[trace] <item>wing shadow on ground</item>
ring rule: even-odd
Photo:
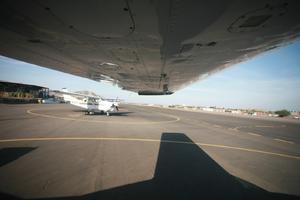
[[[132,200],[149,199],[171,199],[175,200],[190,199],[259,199],[299,199],[299,197],[290,195],[273,193],[268,192],[252,184],[248,183],[233,176],[227,172],[211,158],[198,146],[184,134],[180,133],[163,133],[161,139],[159,153],[155,173],[152,179],[132,184],[122,186],[89,194],[78,196],[51,198],[45,198],[48,200],[70,200],[93,199],[128,199]],[[6,195],[4,199],[17,199],[13,197]],[[172,143],[167,141],[177,141],[178,143]],[[179,143],[181,142],[188,142],[189,144]]]
[[[5,165],[16,160],[21,157],[30,152],[36,149],[37,148],[29,147],[13,147],[11,148],[6,148],[0,149],[0,167]]]

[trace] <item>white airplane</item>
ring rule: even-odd
[[[168,95],[194,82],[204,78],[211,74],[270,50],[286,45],[298,39],[300,35],[300,0],[294,0],[182,0],[86,0],[79,1],[58,0],[39,0],[31,1],[9,0],[0,0],[0,54],[5,56],[98,81],[110,81],[123,89],[136,92],[141,95]]]
[[[55,93],[61,95],[64,99],[65,102],[68,102],[73,105],[79,107],[86,109],[86,114],[105,113],[109,117],[110,113],[118,111],[119,104],[120,100],[116,99],[104,99],[99,96],[93,96],[79,93],[75,93],[67,91],[66,89],[62,89],[61,91],[52,91]]]

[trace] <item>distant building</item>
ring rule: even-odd
[[[5,103],[38,103],[42,101],[40,100],[47,98],[49,95],[49,89],[45,87],[33,85],[18,83],[0,81],[0,102]]]
[[[209,108],[211,107],[207,108],[209,107],[205,107],[201,109],[204,111],[213,112],[214,110],[214,108]]]
[[[291,113],[291,117],[295,119],[300,119],[300,112],[292,111]]]
[[[231,113],[236,114],[240,114],[243,113],[239,110],[231,110]]]
[[[215,108],[215,112],[225,112],[225,109],[223,108]]]

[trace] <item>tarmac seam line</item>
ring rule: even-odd
[[[171,143],[178,144],[185,144],[194,145],[194,144],[205,147],[213,147],[225,149],[230,149],[243,151],[250,152],[259,153],[263,154],[276,156],[300,160],[300,156],[295,156],[286,154],[271,152],[261,150],[246,148],[230,146],[214,144],[195,142],[186,142],[182,141],[166,140],[152,139],[132,138],[115,138],[95,137],[61,137],[53,138],[55,137],[50,137],[48,138],[28,138],[4,139],[0,140],[0,143],[14,142],[35,141],[56,141],[77,140],[86,140],[117,141],[130,141],[151,142]]]
[[[111,123],[126,124],[130,124],[134,125],[138,124],[142,124],[146,125],[151,124],[157,124],[172,123],[176,122],[180,120],[180,118],[176,116],[167,114],[159,114],[165,116],[172,118],[173,118],[173,120],[165,121],[147,122],[134,122],[114,121],[106,121],[94,120],[80,119],[76,119],[68,117],[61,117],[53,115],[42,114],[34,112],[33,111],[38,109],[30,109],[32,110],[27,110],[26,112],[31,115],[43,117],[48,118],[59,119],[64,120],[77,121],[84,122],[101,123]]]
[[[286,140],[276,138],[274,139],[273,140],[286,143],[293,144],[294,144],[294,142]]]

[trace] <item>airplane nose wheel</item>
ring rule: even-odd
[[[106,115],[109,116],[110,116],[109,112],[107,112]]]

